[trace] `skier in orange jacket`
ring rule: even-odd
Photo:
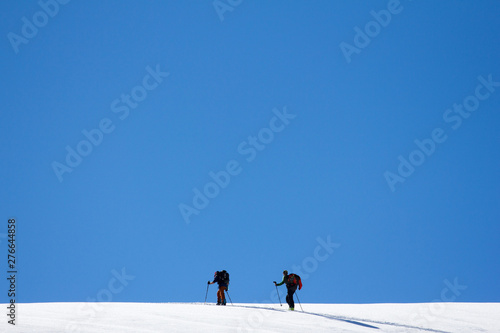
[[[225,291],[229,290],[228,289],[229,281],[229,274],[224,270],[220,271],[216,271],[214,274],[214,279],[212,282],[208,281],[208,284],[211,284],[218,283],[219,287],[218,291],[217,292],[217,304],[215,305],[226,305],[225,295]]]

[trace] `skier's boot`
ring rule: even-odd
[[[222,301],[221,305],[225,306],[226,304],[226,300],[225,299],[223,300]]]
[[[221,299],[219,298],[218,297],[216,305],[221,305]]]
[[[290,311],[294,311],[294,308],[292,307],[289,308]]]

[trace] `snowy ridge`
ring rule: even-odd
[[[296,303],[296,311],[288,311],[286,304],[281,307],[277,304],[237,304],[224,306],[216,306],[212,303],[34,303],[17,305],[18,311],[15,328],[4,319],[0,326],[2,332],[50,333],[67,332],[103,333],[108,332],[378,332],[437,332],[441,333],[468,332],[500,332],[500,321],[497,317],[500,312],[500,303],[428,303],[406,304],[302,304],[303,312]]]

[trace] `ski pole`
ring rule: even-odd
[[[227,290],[224,291],[226,292],[229,299],[231,303],[231,305],[233,305],[232,301]]]
[[[301,305],[298,295],[298,293],[295,293],[296,296],[299,304],[302,312],[304,312]]]
[[[277,292],[278,297],[280,305],[281,307],[282,305],[280,298],[278,289],[276,283],[275,284],[275,285]]]
[[[209,283],[207,283],[207,288],[205,300],[204,304],[206,304],[207,296],[208,295]]]

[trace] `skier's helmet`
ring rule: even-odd
[[[288,271],[286,270],[284,270],[283,273],[283,275],[288,275]]]

